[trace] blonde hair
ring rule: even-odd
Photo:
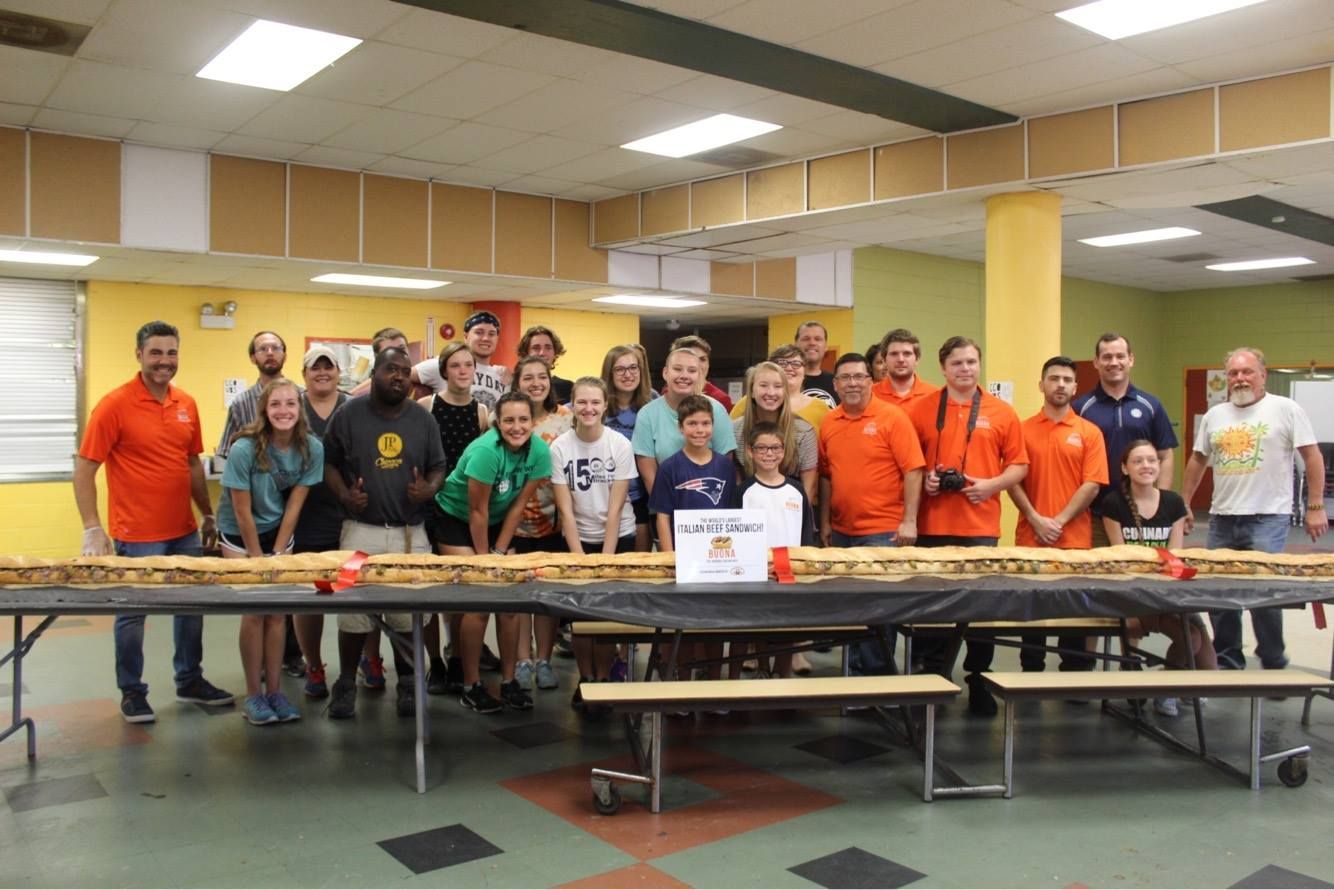
[[[742,418],[741,435],[738,440],[743,443],[748,441],[751,428],[760,421],[757,416],[760,409],[753,393],[753,387],[758,374],[766,372],[776,374],[782,387],[783,400],[774,420],[784,447],[784,459],[780,468],[784,475],[795,476],[800,472],[798,451],[795,440],[796,418],[790,408],[785,374],[779,366],[769,361],[762,361],[747,370],[745,381],[746,406]],[[754,470],[748,449],[742,448],[739,453],[743,470],[747,476],[754,476]]]
[[[309,430],[304,408],[300,403],[300,390],[294,382],[284,377],[278,377],[266,384],[259,395],[256,420],[239,430],[231,439],[231,444],[244,437],[255,439],[255,467],[262,472],[268,472],[270,468],[268,449],[273,437],[273,428],[267,413],[267,408],[274,392],[283,387],[291,387],[298,397],[297,421],[292,431],[293,443],[300,455],[302,471],[309,469],[311,457],[308,440]]]

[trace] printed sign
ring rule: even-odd
[[[1009,404],[1013,404],[1014,398],[1014,383],[1011,381],[995,381],[987,384],[987,392],[993,396],[1002,400]]]
[[[675,529],[676,583],[707,583],[762,582],[767,580],[767,542],[764,511],[759,510],[680,510],[673,513]]]
[[[1225,370],[1217,369],[1206,370],[1205,390],[1207,406],[1211,406],[1227,401],[1227,379]]]
[[[248,388],[250,384],[243,378],[224,378],[223,385],[224,408],[229,408],[233,400]]]

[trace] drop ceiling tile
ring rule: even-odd
[[[571,77],[609,61],[617,55],[607,50],[531,33],[510,32],[517,36],[481,54],[478,58],[486,62],[563,77]]]
[[[725,111],[775,95],[774,91],[761,87],[712,75],[700,75],[690,80],[658,92],[656,96],[663,99],[717,111]]]
[[[161,97],[148,119],[157,122],[232,132],[284,97],[282,93],[192,77],[181,77]]]
[[[661,157],[619,148],[608,148],[578,159],[538,170],[541,174],[549,177],[589,183],[653,166],[661,161]]]
[[[129,141],[166,147],[206,150],[211,148],[228,134],[219,131],[145,122],[138,122],[126,136]]]
[[[612,108],[595,117],[566,125],[551,131],[551,135],[616,146],[684,124],[710,116],[709,110],[649,96],[643,96],[628,104]]]
[[[237,134],[230,134],[218,143],[213,150],[219,153],[266,159],[289,160],[310,146],[302,143],[283,141]]]
[[[788,158],[795,158],[825,153],[853,141],[846,138],[820,134],[809,129],[788,127],[746,140],[741,145]]]
[[[691,249],[671,254],[674,259],[701,260],[723,262],[729,261],[736,262],[750,259],[742,254],[730,251],[711,249]]]
[[[775,93],[769,96],[750,103],[739,105],[732,109],[732,113],[743,116],[789,127],[828,116],[842,110],[837,106],[797,96],[780,93]]]
[[[23,105],[37,105],[50,94],[72,61],[64,56],[54,56],[49,53],[0,46],[0,100]]]
[[[15,126],[26,126],[32,119],[38,110],[37,106],[0,102],[0,124]]]
[[[124,138],[137,123],[134,119],[120,118],[47,109],[40,109],[30,124],[35,128],[79,135],[115,138]]]
[[[797,48],[855,65],[870,66],[1035,17],[1036,13],[1005,2],[980,2],[976,0],[916,0],[870,17],[799,42]]]
[[[494,187],[514,178],[512,173],[484,169],[462,165],[450,170],[447,177],[448,182],[461,184]]]
[[[351,170],[361,170],[370,169],[371,165],[385,158],[385,154],[353,151],[318,145],[309,148],[294,157],[293,160],[308,164],[333,167]]]
[[[589,155],[600,150],[598,146],[549,136],[541,136],[491,154],[477,161],[476,166],[519,174],[528,174]]]
[[[570,192],[581,187],[580,183],[570,181],[539,176],[525,176],[504,182],[502,187],[508,191],[514,191],[540,195],[579,199]]]
[[[1323,0],[1286,0],[1281,14],[1270,5],[1261,4],[1199,19],[1169,28],[1125,38],[1121,41],[1126,47],[1146,57],[1171,65],[1227,54],[1334,27],[1334,6]]]
[[[465,122],[399,152],[401,156],[440,163],[464,164],[473,162],[531,138],[531,134],[469,122]]]
[[[1334,29],[1325,28],[1264,45],[1214,55],[1176,65],[1176,69],[1202,82],[1235,79],[1261,75],[1324,63],[1330,60],[1330,47],[1334,39]]]
[[[1002,104],[1003,109],[1019,116],[1041,115],[1128,99],[1134,99],[1198,86],[1197,79],[1185,75],[1175,68],[1159,67],[1142,73],[1103,81],[1075,89],[1052,93],[1028,100]]]
[[[651,94],[691,79],[699,75],[696,71],[647,59],[613,53],[610,58],[592,67],[571,76],[578,80],[604,85],[639,94]]]
[[[279,140],[318,144],[335,133],[356,123],[369,115],[373,109],[366,106],[300,95],[288,94],[271,107],[257,115],[238,130],[241,134]]]
[[[519,98],[552,82],[554,78],[548,75],[475,61],[470,61],[390,104],[397,109],[464,119],[469,119]]]
[[[1158,63],[1135,54],[1117,44],[1106,43],[1053,58],[1022,64],[994,74],[955,81],[943,86],[946,92],[984,104],[1008,108],[1016,102],[1061,91],[1067,92],[1073,89],[1144,72],[1161,67]]]
[[[597,183],[609,188],[625,190],[633,190],[666,186],[697,178],[712,176],[727,171],[715,166],[682,159],[655,164],[649,167],[616,176],[596,180]],[[542,171],[549,175],[553,171]]]
[[[20,13],[91,26],[97,23],[112,0],[5,0],[4,9]]]
[[[66,111],[144,119],[151,119],[160,99],[179,82],[180,76],[127,68],[76,59],[45,102],[49,107]]]
[[[370,40],[357,47],[336,62],[297,87],[295,92],[330,99],[380,106],[389,104],[462,64],[463,59]]]
[[[636,95],[593,84],[567,79],[559,79],[507,104],[480,115],[475,119],[479,122],[537,133],[543,133],[559,129],[568,129],[568,125],[601,115],[612,109],[639,101]]]
[[[324,144],[335,148],[383,154],[397,153],[441,133],[458,124],[454,120],[404,112],[383,108],[372,109],[366,117],[325,139]]]
[[[726,249],[741,253],[763,253],[794,248],[805,248],[810,249],[827,244],[829,239],[807,232],[787,233],[738,241],[731,241],[722,246]]]
[[[501,44],[514,38],[515,33],[512,29],[455,16],[419,9],[412,10],[405,16],[375,35],[377,40],[463,58],[474,58]]]
[[[831,115],[803,124],[801,129],[826,135],[834,139],[849,141],[862,145],[906,139],[925,134],[927,131],[877,116],[849,110],[840,110]]]
[[[193,75],[253,22],[251,16],[194,0],[118,0],[98,23],[79,50],[78,58],[148,71]]]
[[[450,171],[454,170],[457,165],[443,164],[400,157],[390,156],[374,163],[370,169],[374,172],[411,177],[421,179],[432,179],[448,181]]]
[[[623,194],[622,191],[591,185],[578,185],[567,190],[562,197],[589,202],[597,201]]]
[[[836,3],[775,3],[770,0],[750,0],[709,18],[708,24],[774,43],[789,45],[883,12],[888,8],[904,5],[912,0],[840,0]]]
[[[385,0],[362,0],[352,3],[323,0],[225,0],[227,6],[237,11],[260,18],[366,39],[405,18],[407,10],[403,5]]]

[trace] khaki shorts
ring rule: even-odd
[[[431,549],[423,524],[393,528],[344,520],[340,537],[340,550],[358,550],[371,555],[390,553],[430,553]],[[337,616],[338,630],[352,633],[368,633],[376,627],[367,615],[343,613]],[[411,630],[411,618],[409,614],[398,613],[382,615],[383,619],[390,628],[396,631],[406,632]]]

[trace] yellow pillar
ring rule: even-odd
[[[1012,384],[1012,404],[1022,420],[1041,408],[1042,399],[1037,387],[1043,361],[1061,351],[1061,197],[1055,193],[1032,191],[991,196],[986,202],[985,313],[984,380],[990,384]],[[1007,498],[1003,498],[1002,544],[1012,544],[1017,513]]]

